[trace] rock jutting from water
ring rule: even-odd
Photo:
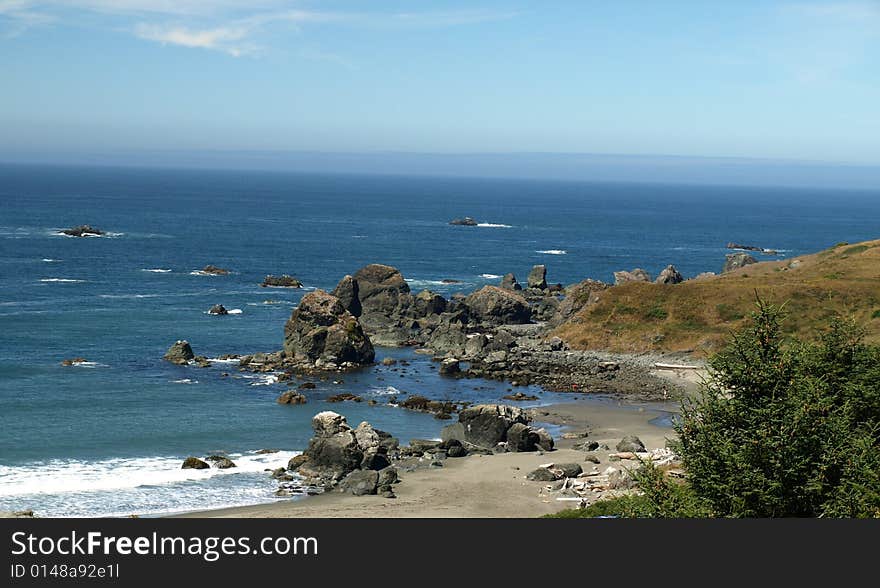
[[[449,222],[449,225],[460,226],[477,226],[478,222],[474,219],[470,217],[464,217],[462,218],[456,218]]]
[[[284,352],[290,359],[337,366],[342,364],[357,365],[369,364],[374,360],[375,354],[370,338],[366,335],[357,318],[345,309],[338,298],[322,290],[317,290],[304,296],[285,325]]]
[[[168,349],[163,358],[165,360],[178,365],[184,365],[188,364],[190,360],[194,359],[195,355],[189,343],[185,340],[178,340]]]
[[[86,237],[101,236],[105,234],[105,232],[89,225],[80,225],[78,226],[62,230],[61,233],[68,236],[81,237]]]
[[[274,287],[297,288],[302,288],[303,286],[302,282],[295,278],[286,274],[281,275],[282,276],[267,275],[259,286],[264,287]]]

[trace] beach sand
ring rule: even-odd
[[[579,462],[586,472],[595,465],[584,461],[585,452],[570,448],[583,439],[557,439],[557,450],[550,452],[477,455],[445,460],[441,468],[427,467],[401,473],[401,482],[394,487],[397,498],[389,499],[378,496],[352,496],[334,492],[306,498],[252,506],[188,513],[180,517],[261,518],[387,518],[408,517],[431,518],[512,518],[535,517],[573,507],[571,502],[558,501],[544,492],[546,483],[525,480],[525,475],[542,464]],[[573,433],[589,432],[588,438],[612,448],[594,452],[601,461],[599,471],[611,465],[624,468],[628,462],[609,463],[608,454],[624,435],[637,435],[648,449],[663,447],[673,432],[670,428],[652,424],[658,413],[648,409],[596,403],[552,405],[535,409],[537,421],[565,425],[565,431]]]

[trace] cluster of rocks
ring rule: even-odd
[[[777,250],[771,249],[755,246],[749,245],[745,245],[734,242],[729,242],[726,246],[727,249],[733,249],[737,250],[759,252],[768,255],[776,255],[779,253]]]
[[[530,427],[531,417],[524,410],[513,406],[497,404],[485,404],[463,408],[459,413],[459,422],[444,427],[441,433],[441,439],[445,442],[458,441],[467,450],[485,450],[495,452],[516,452],[551,451],[554,446],[554,440],[545,429]]]
[[[80,225],[78,226],[62,230],[61,233],[68,236],[81,237],[86,237],[101,236],[105,234],[105,232],[89,225]]]
[[[218,316],[224,316],[229,314],[228,310],[221,304],[215,304],[209,309],[208,314]]]
[[[635,282],[640,282],[651,283],[652,279],[650,275],[646,270],[640,268],[636,268],[630,271],[618,271],[614,272],[615,285],[618,285]],[[653,282],[657,284],[677,284],[683,282],[684,278],[674,265],[669,265],[662,270],[658,276]]]
[[[182,464],[181,469],[195,469],[199,470],[204,469],[208,469],[213,466],[214,468],[221,469],[227,469],[237,467],[235,463],[226,456],[218,455],[212,455],[203,460],[193,456],[186,458]]]
[[[287,469],[297,474],[307,486],[330,490],[334,489],[356,495],[372,495],[379,494],[389,498],[394,498],[392,485],[399,481],[397,471],[391,464],[388,453],[399,446],[398,440],[389,434],[374,428],[368,422],[363,422],[353,429],[348,425],[345,417],[332,411],[325,411],[313,416],[312,423],[314,434],[307,448],[302,454],[291,459]]]
[[[302,288],[303,286],[302,282],[289,275],[285,274],[280,276],[267,275],[259,286],[264,287],[275,287],[298,288]]]

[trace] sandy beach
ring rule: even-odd
[[[540,516],[571,507],[572,503],[557,500],[544,491],[547,483],[525,480],[526,474],[541,465],[549,463],[580,463],[586,471],[595,465],[584,461],[585,452],[571,448],[576,443],[585,440],[557,437],[557,450],[551,452],[474,455],[456,459],[446,459],[442,468],[427,467],[401,472],[401,482],[395,486],[396,499],[388,499],[377,496],[354,496],[332,492],[308,498],[251,506],[189,513],[177,516],[204,518],[323,518],[466,517],[511,518]],[[610,450],[600,449],[594,453],[600,460],[599,471],[611,465],[618,467],[628,462],[609,463],[608,453],[613,453],[615,444],[625,435],[637,435],[648,449],[664,447],[667,438],[674,434],[671,428],[651,423],[663,414],[651,409],[607,403],[572,403],[555,405],[534,409],[536,420],[565,426],[564,433],[588,433],[587,439],[609,446]]]

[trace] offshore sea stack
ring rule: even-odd
[[[338,298],[322,290],[317,290],[304,296],[285,326],[284,350],[288,358],[298,361],[305,360],[319,367],[345,364],[360,365],[372,363],[375,356],[373,345],[361,326],[357,318],[344,307]]]

